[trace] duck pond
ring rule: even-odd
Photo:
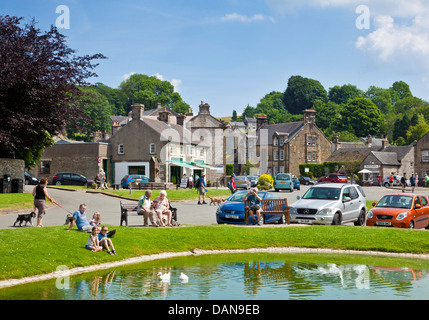
[[[429,260],[395,258],[385,256],[303,253],[305,254],[241,253],[239,254],[216,254],[187,256],[153,261],[57,279],[0,289],[0,299],[5,300],[184,300],[333,300],[368,300],[402,300],[406,299],[419,300],[429,300]]]

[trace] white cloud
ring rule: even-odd
[[[264,14],[256,14],[252,16],[248,16],[235,13],[231,13],[233,14],[227,14],[221,18],[221,21],[235,21],[239,22],[248,23],[260,21],[269,21],[274,23],[275,21],[273,17],[262,15]]]

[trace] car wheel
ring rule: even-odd
[[[386,182],[385,184],[384,182],[384,187],[386,187],[386,188],[390,186],[390,184]]]
[[[275,189],[275,192],[279,192],[279,189]]]
[[[58,185],[62,185],[61,181],[58,181],[54,184]]]
[[[414,229],[415,228],[414,221],[411,221],[409,225],[409,229]]]
[[[365,225],[366,217],[365,211],[366,210],[362,209],[357,220],[357,221],[354,222],[354,225],[357,226],[363,226]]]
[[[338,212],[336,213],[335,214],[333,218],[332,225],[341,225],[341,218],[339,213]]]
[[[291,193],[294,191],[293,186],[290,190]]]
[[[277,224],[285,224],[285,222],[286,224],[285,217],[282,213],[281,217],[277,222]]]
[[[82,185],[85,187],[89,186],[88,185],[88,183],[86,182]]]

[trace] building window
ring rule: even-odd
[[[273,141],[274,146],[278,146],[278,139],[276,136]]]
[[[422,162],[429,162],[429,151],[427,150],[423,151],[422,152]]]
[[[150,154],[155,154],[156,152],[156,145],[153,143],[151,143],[150,146]]]
[[[180,145],[180,154],[183,155],[184,153],[184,145]]]
[[[315,152],[313,152],[313,161],[316,162],[317,160],[317,153]]]
[[[170,154],[175,154],[176,152],[176,146],[172,144],[170,144]]]
[[[284,170],[284,166],[280,166],[279,171],[279,173],[284,173],[285,171]]]
[[[200,157],[204,157],[204,148],[200,148]]]
[[[124,145],[123,144],[119,144],[118,147],[118,154],[122,155],[123,153],[124,155]]]
[[[308,162],[311,162],[312,160],[312,153],[310,152],[308,152],[307,157]]]
[[[278,171],[278,167],[274,167],[273,170],[274,168],[274,176],[277,175]]]
[[[40,172],[41,173],[46,174],[50,174],[50,161],[41,161]]]
[[[278,161],[278,150],[274,150],[276,151],[273,151],[273,159],[274,161]]]
[[[284,144],[284,139],[282,138],[280,138],[279,143],[280,146],[283,146]]]
[[[282,162],[284,159],[284,150],[279,150],[279,158]]]

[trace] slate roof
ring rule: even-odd
[[[275,132],[288,133],[289,135],[289,141],[304,125],[304,121],[298,121],[300,122],[295,122],[276,124],[272,124],[270,125],[266,124],[260,127],[257,131],[257,136],[259,137],[261,130],[268,130],[268,143],[270,146],[273,142],[273,135]]]
[[[398,155],[396,152],[376,151],[372,151],[372,154],[379,160],[381,164],[386,165],[400,165],[400,163],[398,160]]]
[[[374,149],[368,148],[340,148],[333,152],[329,158],[325,161],[358,161],[362,162]]]

